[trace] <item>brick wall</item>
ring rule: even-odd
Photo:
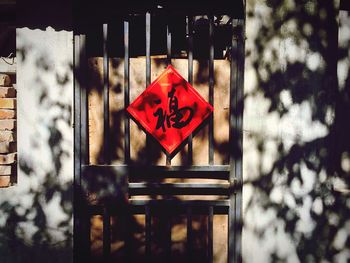
[[[16,133],[16,84],[14,84],[15,75],[1,74],[0,72],[0,187],[8,187],[15,184],[17,180],[17,156]]]

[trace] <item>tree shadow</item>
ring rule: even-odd
[[[147,262],[145,255],[145,216],[130,211],[128,189],[128,182],[143,182],[142,176],[135,174],[135,167],[146,167],[152,165],[165,165],[164,153],[159,143],[151,138],[146,139],[141,128],[131,127],[131,146],[135,148],[132,152],[131,161],[125,162],[124,157],[125,143],[124,145],[125,120],[131,118],[126,113],[124,105],[124,82],[123,73],[124,67],[123,52],[119,50],[109,50],[109,77],[108,84],[110,88],[110,129],[108,142],[111,150],[111,163],[120,167],[109,165],[106,161],[103,143],[102,121],[104,74],[103,69],[102,26],[96,27],[90,26],[83,29],[82,34],[86,34],[87,58],[88,64],[87,75],[89,80],[86,86],[89,95],[88,110],[89,131],[90,165],[95,165],[95,168],[82,173],[84,194],[88,196],[88,206],[93,206],[100,212],[93,212],[87,216],[90,241],[89,249],[91,253],[87,260],[94,262],[111,262],[117,260],[123,262]],[[176,214],[171,206],[160,209],[152,207],[156,211],[152,215],[152,262],[164,262],[166,259],[172,262],[188,261],[188,252],[186,248],[186,214]],[[130,97],[138,96],[146,87],[144,56],[140,56],[139,52],[144,52],[144,21],[136,15],[135,20],[130,18],[133,31],[130,36],[133,41],[130,48],[130,85],[131,93],[136,90],[137,94]],[[203,262],[208,261],[207,257],[208,215],[203,214],[193,217],[193,243],[192,260]],[[158,34],[157,27],[151,36],[152,41],[161,43],[152,47],[152,73],[152,80],[156,74],[160,74],[166,65],[164,56],[166,51]],[[193,79],[207,90],[208,77],[208,55],[202,50],[196,57],[197,69]],[[110,24],[108,33],[114,37],[108,40],[107,46],[122,49],[123,45],[123,38],[118,36],[123,32],[121,27],[124,17],[118,21],[114,21]],[[222,155],[224,162],[228,163],[227,141],[215,142],[214,146],[218,155]],[[167,259],[167,251],[169,242],[169,224],[170,220],[172,225],[171,229],[179,229],[176,240],[171,243],[172,259]],[[151,192],[145,199],[170,200],[183,200],[178,196],[169,194],[161,195]],[[208,132],[199,132],[194,134],[198,144],[208,140]],[[183,166],[188,166],[186,150],[176,153],[181,156],[180,161]],[[215,51],[222,50],[217,54],[223,54],[223,50],[228,49],[229,41],[217,46]],[[152,180],[150,174],[146,182],[160,183],[168,181],[156,176]],[[110,252],[105,251],[104,243],[110,238]],[[139,136],[144,136],[144,143],[137,145]],[[103,228],[107,224],[111,224],[110,234]],[[170,182],[186,182],[186,179],[180,178]],[[196,45],[201,46],[203,39],[197,38]],[[207,130],[208,120],[200,127]],[[179,56],[183,50],[174,48]],[[180,28],[184,25],[185,19],[181,19]],[[208,30],[208,23],[200,31]],[[108,209],[107,221],[104,212]],[[122,168],[119,164],[125,164],[129,165]],[[109,254],[109,259],[105,257],[105,253]],[[228,121],[227,115],[223,121]],[[188,61],[184,59],[181,63]],[[96,147],[91,145],[100,145]]]
[[[49,10],[43,17],[37,16],[39,11],[24,15],[32,2],[19,5],[18,12],[21,18],[17,21],[20,28],[17,38],[17,58],[21,66],[32,67],[32,75],[24,77],[32,87],[27,87],[40,111],[38,118],[33,120],[34,125],[41,121],[42,126],[33,128],[33,132],[26,131],[28,144],[33,152],[24,151],[20,158],[19,168],[20,174],[17,189],[13,188],[8,191],[9,195],[0,204],[4,217],[1,223],[1,262],[25,262],[29,261],[42,262],[72,262],[72,249],[73,237],[72,228],[73,206],[73,183],[69,166],[72,154],[72,145],[66,130],[71,131],[72,109],[66,97],[67,90],[72,84],[73,65],[71,61],[64,61],[58,66],[54,52],[44,44],[45,48],[38,49],[37,37],[41,37],[39,31],[44,30],[56,34],[58,30],[70,30],[72,25],[67,5],[62,3],[63,12],[54,12],[54,9],[61,10],[57,0],[53,5],[36,0],[38,9]],[[123,174],[117,174],[113,171],[107,171],[102,177],[93,173],[88,181],[87,191],[101,193],[101,189],[105,191],[100,195],[87,195],[87,200],[93,202],[97,200],[107,207],[112,206],[120,207],[126,204]],[[118,238],[129,239],[132,248],[137,250],[144,245],[143,237],[144,227],[133,215],[126,213],[124,217],[112,219],[112,249]],[[119,153],[124,149],[123,138],[123,130],[124,110],[110,108],[111,123],[110,128],[113,133],[109,141],[113,150],[111,160],[116,161],[123,158]],[[193,220],[200,225],[193,230],[196,245],[194,253],[199,260],[204,254],[207,217],[203,216]],[[163,231],[167,226],[167,218],[157,217],[154,221],[154,250],[160,255],[164,254],[164,238]],[[141,147],[131,165],[137,166],[144,164],[144,160],[150,156],[150,148]],[[185,257],[184,253],[185,242],[181,240],[174,244],[179,248],[174,251],[174,261],[179,261]],[[102,83],[99,74],[91,74],[89,81],[96,84],[92,90],[101,95]],[[156,163],[163,154],[159,146],[154,144],[152,147],[151,162]],[[120,250],[112,250],[113,257],[119,258],[121,250],[124,257],[131,257],[130,248],[124,247]],[[200,83],[204,83],[206,67],[200,62],[198,76]],[[110,84],[111,94],[121,94],[123,84]],[[173,218],[173,224],[177,226],[186,224],[185,218]],[[97,162],[104,163],[103,148],[98,150]],[[112,58],[110,70],[117,69],[121,62]],[[82,76],[77,75],[77,81],[86,88],[86,79]],[[112,47],[109,51],[111,58],[122,54],[115,53]],[[164,47],[164,44],[151,52],[159,53]],[[142,257],[142,253],[135,253],[136,262]],[[97,52],[94,56],[99,56],[100,48],[90,47]],[[11,194],[18,194],[21,198],[10,198]],[[53,225],[51,219],[55,216],[59,217]],[[92,258],[98,261],[103,261],[100,257]],[[34,29],[28,32],[23,27]],[[120,31],[120,26],[111,30]],[[162,63],[154,63],[161,68]],[[22,104],[27,99],[31,98],[22,98]],[[206,138],[202,133],[201,141]],[[121,41],[118,37],[112,41]],[[118,80],[122,78],[121,74],[117,76]],[[136,50],[133,55],[141,53]],[[176,199],[175,195],[167,197]],[[23,116],[29,112],[21,112]],[[135,31],[142,28],[135,27]],[[98,222],[93,227],[102,223]],[[49,15],[55,13],[54,17]]]
[[[253,233],[256,239],[256,244],[260,244],[268,262],[286,262],[290,260],[302,262],[339,262],[348,260],[349,230],[349,207],[347,203],[349,196],[349,168],[343,163],[348,162],[350,149],[348,116],[349,112],[349,70],[343,72],[344,84],[338,82],[337,63],[348,58],[348,44],[338,46],[338,6],[332,1],[267,1],[267,6],[252,2],[248,7],[248,18],[259,26],[255,34],[247,28],[249,36],[254,39],[254,44],[247,50],[249,63],[253,66],[256,83],[246,96],[251,98],[266,111],[262,116],[266,119],[263,123],[275,136],[254,128],[252,137],[246,137],[246,141],[257,146],[254,150],[259,157],[253,174],[245,178],[245,187],[255,193],[246,195],[245,217],[255,218],[251,222],[244,222],[245,233]],[[255,213],[259,213],[259,221],[264,223],[257,223]],[[274,245],[268,246],[262,244],[269,242]],[[271,120],[269,116],[275,116],[275,121]],[[275,124],[276,129],[267,127]],[[254,167],[254,163],[246,166]],[[250,242],[255,243],[254,238]]]
[[[18,47],[18,63],[23,67],[31,67],[32,75],[21,75],[19,79],[20,85],[26,85],[19,93],[19,101],[18,114],[23,122],[18,125],[18,138],[21,144],[19,148],[18,179],[17,185],[2,190],[2,196],[0,204],[2,215],[0,230],[0,262],[27,262],[31,261],[40,262],[70,262],[72,258],[72,249],[73,239],[72,230],[73,202],[73,179],[72,174],[69,170],[70,164],[72,142],[70,136],[72,107],[69,100],[65,95],[72,82],[72,63],[67,60],[58,60],[56,65],[51,62],[56,57],[51,55],[49,51],[44,44],[40,53],[37,48],[35,41],[27,41],[28,31],[22,28],[17,35]],[[23,84],[23,79],[29,81]],[[39,112],[34,111],[37,106]],[[63,65],[57,66],[60,62]],[[23,147],[28,144],[28,148]]]
[[[259,244],[265,248],[268,262],[284,262],[290,260],[305,262],[335,262],[348,259],[349,248],[349,190],[350,129],[348,125],[350,80],[348,67],[340,82],[337,73],[337,65],[348,58],[349,39],[338,47],[337,8],[332,1],[267,1],[267,6],[253,2],[248,4],[248,20],[257,22],[259,28],[252,36],[253,40],[247,50],[248,66],[253,68],[256,85],[246,91],[245,100],[263,98],[268,106],[261,104],[261,108],[267,108],[264,117],[277,116],[279,131],[264,129],[277,124],[265,122],[260,130],[248,127],[245,133],[245,145],[252,144],[254,153],[258,156],[254,163],[246,160],[244,189],[252,189],[253,195],[247,195],[243,225],[245,233],[252,233]],[[71,234],[73,184],[71,180],[62,180],[61,174],[66,173],[63,167],[70,155],[63,130],[70,126],[72,109],[49,92],[49,85],[43,77],[47,74],[54,76],[58,96],[63,96],[64,88],[71,80],[72,65],[68,61],[63,72],[52,66],[49,53],[37,53],[33,46],[19,45],[17,53],[21,62],[31,61],[35,68],[36,93],[40,107],[45,114],[41,115],[45,130],[44,135],[38,130],[30,136],[31,146],[39,156],[43,158],[42,141],[46,142],[45,152],[53,163],[47,170],[42,168],[41,163],[30,154],[21,157],[19,167],[25,183],[35,177],[36,183],[28,183],[21,199],[9,199],[1,202],[0,207],[5,215],[1,222],[0,256],[1,262],[24,262],[28,261],[43,262],[71,262],[72,232]],[[143,219],[127,213],[122,217],[112,214],[111,227],[112,259],[124,259],[132,255],[134,261],[142,261],[145,240]],[[117,174],[111,169],[102,176],[92,174],[87,187],[89,192],[97,192],[96,196],[88,196],[88,201],[94,204],[121,207],[127,204],[122,173]],[[123,131],[124,110],[114,108],[111,112],[111,147],[114,151],[111,155],[113,162],[123,158],[120,153],[124,148]],[[100,253],[103,247],[92,243],[102,242],[103,219],[92,221],[92,228],[99,229],[95,235],[89,230],[92,246],[92,261],[106,262]],[[155,218],[153,238],[156,238],[154,251],[162,256],[167,218]],[[198,257],[204,253],[207,217],[198,218],[199,225],[193,233],[198,244]],[[47,208],[47,204],[55,202],[66,216],[58,222],[54,230],[49,223],[53,214]],[[143,165],[143,160],[150,155],[147,147],[140,147],[131,165]],[[207,66],[205,60],[198,67],[197,84],[206,83]],[[180,248],[174,252],[174,263],[186,258],[184,241],[180,240]],[[98,74],[89,80],[100,82],[93,90],[102,95],[102,76]],[[228,149],[226,141],[215,143],[219,153],[226,156]],[[157,162],[163,154],[159,147],[154,147],[151,160]],[[112,93],[120,94],[123,90],[123,84],[111,84]],[[182,217],[174,219],[174,226],[185,225],[187,221]],[[98,162],[104,161],[102,148],[97,150]],[[205,142],[205,132],[196,135],[200,142]],[[120,67],[121,63],[113,59],[111,69]],[[296,253],[289,254],[282,249],[284,245]],[[125,247],[126,238],[132,247]],[[245,150],[246,158],[250,157],[249,150]],[[249,170],[254,171],[253,175],[247,175]],[[164,63],[157,61],[160,69]],[[299,118],[301,124],[292,121]],[[153,52],[162,51],[163,46]],[[271,247],[265,247],[270,241]]]

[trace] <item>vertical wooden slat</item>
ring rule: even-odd
[[[108,210],[105,206],[103,213],[103,254],[104,262],[109,262],[110,255],[111,249],[111,232],[110,227],[111,229],[110,219],[110,215]]]
[[[130,82],[129,71],[130,67],[129,48],[129,20],[125,20],[124,23],[124,106],[125,110],[129,105],[130,101]],[[124,148],[125,154],[125,162],[127,165],[130,161],[130,122],[129,117],[125,116],[124,130],[125,134],[124,140],[125,150]]]
[[[134,262],[133,235],[132,216],[129,209],[125,209],[123,212],[122,216],[121,216],[123,219],[124,243],[125,241],[124,250],[124,262]]]
[[[80,34],[79,38],[80,52],[80,59],[79,64],[80,76],[79,80],[80,84],[80,94],[81,98],[80,105],[80,128],[81,160],[81,164],[87,165],[89,163],[88,136],[88,111],[87,72],[86,42],[86,35]],[[89,258],[90,252],[90,216],[87,210],[88,210],[82,195],[82,200],[80,205],[81,213],[81,226],[82,232],[81,234],[82,238],[83,250],[86,258]]]
[[[192,262],[193,238],[192,218],[192,208],[193,207],[189,206],[187,208],[187,260],[188,262]]]
[[[188,44],[188,81],[192,86],[193,84],[193,18],[188,16],[186,16],[186,33]],[[192,133],[188,138],[188,165],[191,165],[193,161],[193,150]]]
[[[108,24],[103,24],[103,76],[104,84],[103,93],[104,115],[104,133],[103,140],[104,158],[105,164],[110,164],[110,133],[109,106],[109,68],[108,45]]]
[[[171,234],[172,226],[172,219],[170,214],[168,214],[165,218],[167,219],[166,224],[166,237],[165,252],[165,256],[166,262],[170,262],[171,260],[171,254],[172,238]]]
[[[81,47],[80,42],[80,35],[74,35],[74,78],[74,129],[74,162],[75,166],[74,167],[75,185],[80,187],[81,183],[80,179],[81,165],[81,108],[81,89],[80,80],[81,76],[80,65]]]
[[[124,104],[125,110],[129,106],[130,100],[130,67],[129,32],[129,17],[127,17],[124,22]],[[125,146],[124,152],[125,150],[125,162],[126,164],[130,163],[130,120],[126,115],[125,120],[125,136],[124,140]],[[126,224],[125,227],[125,258],[128,263],[132,257],[131,253],[132,247],[131,248],[132,242],[130,224]],[[129,222],[129,211],[125,214],[126,222]]]
[[[186,17],[186,21],[187,29],[186,27],[187,32],[188,44],[188,81],[192,86],[193,84],[193,18],[192,16],[188,16]]]
[[[87,228],[86,235],[87,235],[86,238],[87,242],[86,243],[87,247],[86,254],[86,259],[88,260],[84,260],[87,262],[91,261],[89,260],[91,256],[91,215],[87,210],[85,221],[86,219],[86,230]]]
[[[145,209],[145,250],[146,262],[151,262],[151,244],[152,222],[151,211],[149,206],[146,206]]]
[[[167,153],[166,154],[166,165],[169,166],[171,165],[171,160],[172,158],[170,157],[172,156]]]
[[[230,181],[232,184],[235,180],[241,183],[242,177],[242,151],[243,129],[243,87],[244,65],[244,20],[234,19],[232,23],[232,29],[231,60],[231,64],[230,68],[231,72],[230,81],[230,132],[229,136],[230,144],[230,164],[231,168],[230,173]],[[229,234],[228,238],[229,242],[228,259],[228,263],[241,262],[241,217],[242,197],[241,189],[237,189],[236,193],[230,195],[229,222]]]
[[[80,48],[81,52],[80,59],[80,69],[82,74],[80,79],[81,105],[80,104],[81,110],[81,156],[82,164],[86,165],[89,163],[88,136],[88,109],[87,104],[88,106],[87,85],[87,68],[86,45],[86,35],[80,34]]]
[[[84,212],[82,213],[82,217],[81,219],[83,228],[81,239],[82,237],[83,246],[81,250],[80,249],[81,256],[82,262],[89,262],[90,261],[91,253],[91,215],[88,210],[88,206],[84,206]],[[81,252],[82,250],[83,252],[82,254]],[[81,261],[77,261],[80,262],[81,262]]]
[[[150,85],[151,81],[151,56],[150,58],[151,52],[151,16],[150,12],[146,12],[145,20],[146,42],[146,88]],[[149,134],[147,134],[146,137],[146,149],[148,153],[150,151],[151,143],[151,139]],[[151,159],[150,160],[151,156],[149,153],[146,157],[147,161],[147,163],[150,163]]]
[[[169,19],[167,17],[167,23],[166,27],[167,35],[167,64],[170,65],[171,65],[171,52],[172,54],[171,48],[171,44],[172,38],[171,40],[172,34],[171,36],[171,31],[169,23]],[[166,166],[171,165],[171,156],[168,154],[166,154]]]
[[[169,65],[173,64],[171,62],[171,57],[172,49],[171,44],[172,38],[171,40],[172,36],[171,31],[169,23],[169,19],[168,22],[166,26],[167,36],[167,64]]]
[[[209,103],[214,106],[214,23],[213,18],[214,17],[210,16],[209,21]],[[214,164],[214,138],[213,117],[214,113],[210,116],[209,123],[209,164],[212,165]]]
[[[81,117],[80,113],[81,107],[81,93],[80,82],[79,80],[81,75],[80,72],[80,40],[79,35],[74,35],[74,100],[74,214],[74,254],[73,252],[75,262],[81,262],[83,256],[78,252],[82,250],[81,219],[81,214],[80,203],[82,194],[81,191],[81,125]]]
[[[237,44],[236,37],[234,33],[235,25],[234,21],[232,27],[231,46],[230,55],[231,59],[230,64],[230,103],[229,132],[230,166],[230,182],[233,183],[235,178],[235,158],[234,149],[236,148],[235,139],[235,120],[236,98],[235,90],[236,88],[236,84],[235,80],[236,76],[236,65],[237,55],[236,57]],[[230,198],[230,203],[228,221],[228,263],[234,263],[235,261],[234,257],[235,253],[235,230],[234,226],[235,210],[234,212],[235,204],[235,195],[231,193]]]
[[[237,60],[237,77],[236,100],[236,108],[237,112],[236,123],[237,147],[237,153],[235,168],[235,176],[238,182],[242,182],[243,170],[242,158],[243,154],[243,120],[244,98],[244,76],[245,46],[244,48],[245,40],[245,26],[244,19],[239,19],[237,27],[238,27]],[[242,239],[241,235],[242,229],[242,189],[240,188],[236,190],[235,199],[235,223],[234,221],[235,229],[235,262],[242,262],[241,253],[241,245]]]
[[[148,87],[150,85],[151,81],[151,61],[150,54],[151,36],[151,16],[150,12],[147,12],[146,15],[146,87]]]
[[[209,206],[208,213],[208,262],[213,262],[213,206]]]

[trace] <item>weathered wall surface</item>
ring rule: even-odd
[[[339,67],[337,73],[337,32],[336,28],[337,2],[312,0],[306,1],[251,1],[247,4],[245,92],[244,127],[244,174],[243,201],[244,205],[243,222],[243,262],[345,262],[350,258],[349,243],[349,224],[348,179],[350,171],[349,130],[346,119],[349,115],[349,30],[344,27],[340,36],[341,47]],[[43,30],[19,29],[17,33],[18,89],[18,139],[19,169],[17,186],[1,190],[0,207],[5,216],[0,218],[1,233],[6,237],[0,239],[0,261],[20,262],[25,257],[60,262],[71,260],[72,173],[73,175],[71,114],[72,90],[72,33],[49,29]],[[91,149],[91,163],[99,163],[101,127],[98,118],[102,113],[100,87],[91,91],[89,105],[97,111],[89,115],[95,145]],[[122,108],[117,93],[122,93],[122,62],[110,75],[114,89],[111,94],[111,111],[118,113]],[[134,59],[131,63],[131,85],[145,87],[144,77],[132,75],[144,64]],[[93,218],[93,243],[97,251],[101,248],[101,220]],[[225,73],[221,62],[215,64],[217,75],[216,84],[224,86]],[[143,145],[145,136],[134,126],[135,148]],[[198,139],[198,153],[208,147],[204,143],[206,136],[205,131]],[[215,131],[217,142],[228,135],[226,128]],[[121,162],[122,146],[116,149],[114,161]],[[183,240],[185,235],[180,235],[176,225],[173,230],[175,240]],[[196,83],[203,96],[207,96],[205,83]],[[226,229],[222,221],[213,221],[223,234]],[[224,238],[213,236],[218,248],[222,247]],[[219,104],[220,113],[225,119],[226,103]],[[214,253],[219,262],[225,259],[217,248]],[[216,155],[216,163],[224,163],[225,155]],[[176,67],[186,77],[186,72],[179,61]],[[112,120],[120,124],[121,116],[114,113]],[[198,165],[207,161],[204,156],[194,160]],[[162,67],[155,63],[153,74],[161,71]],[[131,100],[139,94],[135,88]],[[164,156],[156,160],[164,165]],[[175,158],[174,163],[181,164],[181,158]],[[118,131],[121,137],[123,129],[121,125]],[[100,78],[95,85],[101,85]],[[115,141],[120,140],[116,133]],[[134,150],[133,157],[139,154]]]
[[[73,172],[72,153],[73,149],[71,120],[73,85],[72,59],[73,55],[72,33],[65,31],[58,32],[49,27],[45,30],[23,28],[17,29],[17,74],[18,100],[17,108],[18,126],[18,181],[16,186],[1,190],[0,203],[2,214],[0,221],[1,236],[0,241],[0,262],[23,262],[29,260],[35,262],[70,262],[72,258],[72,196]]]
[[[245,262],[347,262],[350,256],[349,243],[350,229],[348,194],[349,184],[349,146],[347,117],[349,104],[349,74],[348,62],[349,42],[348,23],[340,30],[339,39],[343,41],[338,52],[337,32],[338,1],[248,1],[247,9],[245,90],[244,129],[244,174],[243,201],[244,205],[243,228],[243,258]],[[340,81],[338,86],[337,73],[337,56],[342,60]]]

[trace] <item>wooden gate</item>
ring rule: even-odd
[[[75,138],[74,143],[75,161],[74,262],[183,262],[219,262],[222,257],[214,256],[215,217],[223,214],[226,221],[224,254],[228,262],[240,262],[241,242],[242,132],[244,51],[244,19],[243,4],[236,6],[240,11],[228,11],[231,5],[199,6],[183,3],[174,5],[132,5],[121,8],[97,21],[79,20],[74,33],[74,70],[75,74],[74,105]],[[173,64],[193,86],[201,85],[210,104],[214,105],[214,114],[205,122],[200,131],[190,136],[184,149],[177,154],[182,158],[167,155],[161,151],[161,146],[147,134],[144,146],[140,147],[140,136],[144,136],[124,110],[129,104],[132,96],[148,86],[158,73],[152,73],[153,69],[162,70],[169,64]],[[100,217],[102,249],[100,255],[92,245],[93,233],[96,215]],[[93,94],[99,94],[102,102],[101,129],[93,125],[94,104]],[[91,69],[101,61],[101,85],[95,93],[91,88],[94,77]],[[99,130],[103,134],[98,158],[93,157]],[[221,130],[216,125],[227,127],[227,139],[222,139],[213,132]],[[114,75],[121,85],[112,84],[111,73],[123,66],[123,72]],[[182,231],[185,238],[178,249],[174,236]],[[145,77],[145,83],[134,83],[135,74]],[[197,154],[204,155],[201,144],[205,144],[205,158],[198,162]],[[92,6],[84,11],[92,15],[95,10]],[[215,158],[216,151],[220,151],[225,158]],[[215,99],[227,98],[227,105]],[[122,109],[114,113],[110,109],[117,106]],[[215,120],[220,114],[224,115],[221,122]],[[117,88],[117,96],[112,92]]]

